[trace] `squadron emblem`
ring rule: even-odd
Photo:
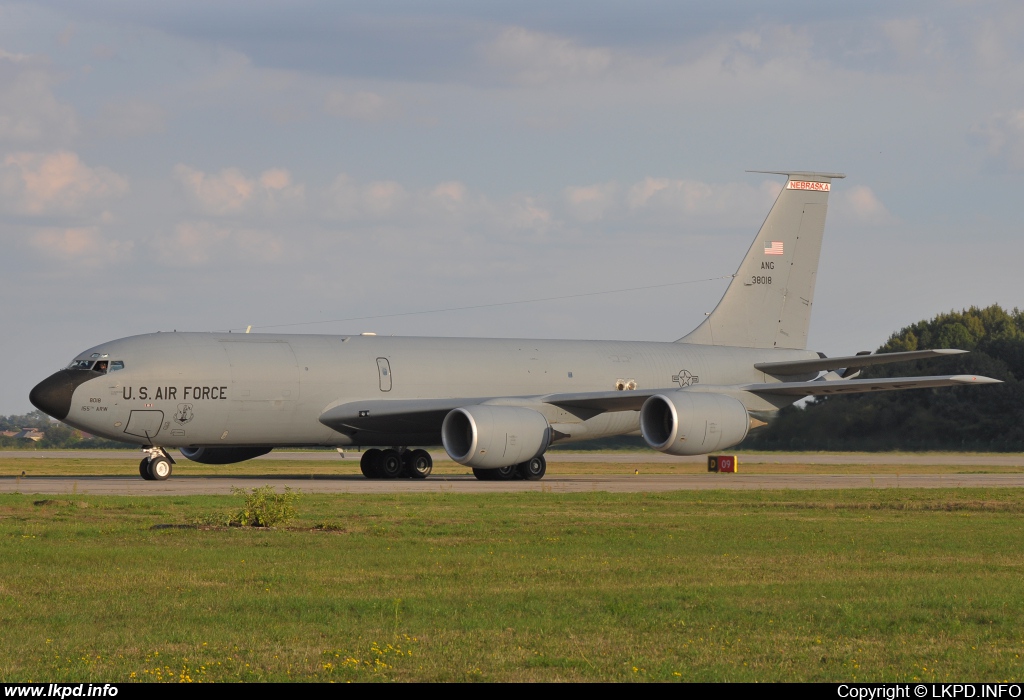
[[[681,388],[689,387],[693,384],[699,383],[699,377],[691,374],[689,371],[684,369],[677,374],[672,376],[672,381],[678,383]]]
[[[194,417],[192,409],[193,405],[190,403],[178,404],[178,409],[174,416],[174,421],[181,425],[184,425],[190,422]]]

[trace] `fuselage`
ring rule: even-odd
[[[320,423],[319,416],[334,406],[360,400],[477,397],[533,397],[562,392],[587,392],[769,382],[776,380],[753,368],[756,362],[815,358],[818,354],[804,350],[754,349],[666,342],[592,341],[304,335],[174,333],[140,335],[108,342],[80,353],[61,379],[71,400],[63,417],[63,405],[43,408],[68,424],[98,436],[146,445],[173,447],[217,447],[237,445],[298,446],[340,446],[375,444],[336,431]],[[581,422],[574,440],[632,433],[639,428],[637,411],[606,413]],[[400,431],[381,437],[380,445],[439,444],[440,436],[409,435],[406,441]]]

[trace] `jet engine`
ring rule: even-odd
[[[640,414],[640,426],[645,441],[653,449],[673,455],[699,455],[727,448],[740,443],[747,435],[751,423],[748,414],[742,403],[734,398],[719,394],[682,391],[650,396],[642,407]]]
[[[225,447],[221,448],[201,447],[178,448],[183,456],[192,461],[207,464],[230,464],[245,461],[268,453],[274,448],[270,447]]]
[[[510,406],[475,405],[452,410],[445,418],[442,427],[442,442],[448,454],[454,461],[467,466],[484,469],[505,467],[528,461],[544,452],[551,443],[551,428],[542,414],[532,409]]]

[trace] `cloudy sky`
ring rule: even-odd
[[[712,310],[780,188],[781,178],[744,172],[751,169],[815,169],[848,173],[833,189],[811,331],[811,347],[835,355],[875,348],[901,326],[946,310],[974,305],[1024,306],[1024,3],[979,1],[861,2],[536,2],[269,0],[143,2],[38,0],[30,4],[0,2],[0,346],[0,413],[26,412],[30,387],[87,347],[109,339],[159,330],[265,329],[293,332],[675,340]],[[423,314],[414,312],[491,304],[506,305]]]

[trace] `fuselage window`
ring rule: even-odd
[[[124,369],[124,361],[111,361],[109,371],[112,372]]]
[[[89,360],[81,360],[70,363],[69,369],[86,370],[92,369],[94,362]]]

